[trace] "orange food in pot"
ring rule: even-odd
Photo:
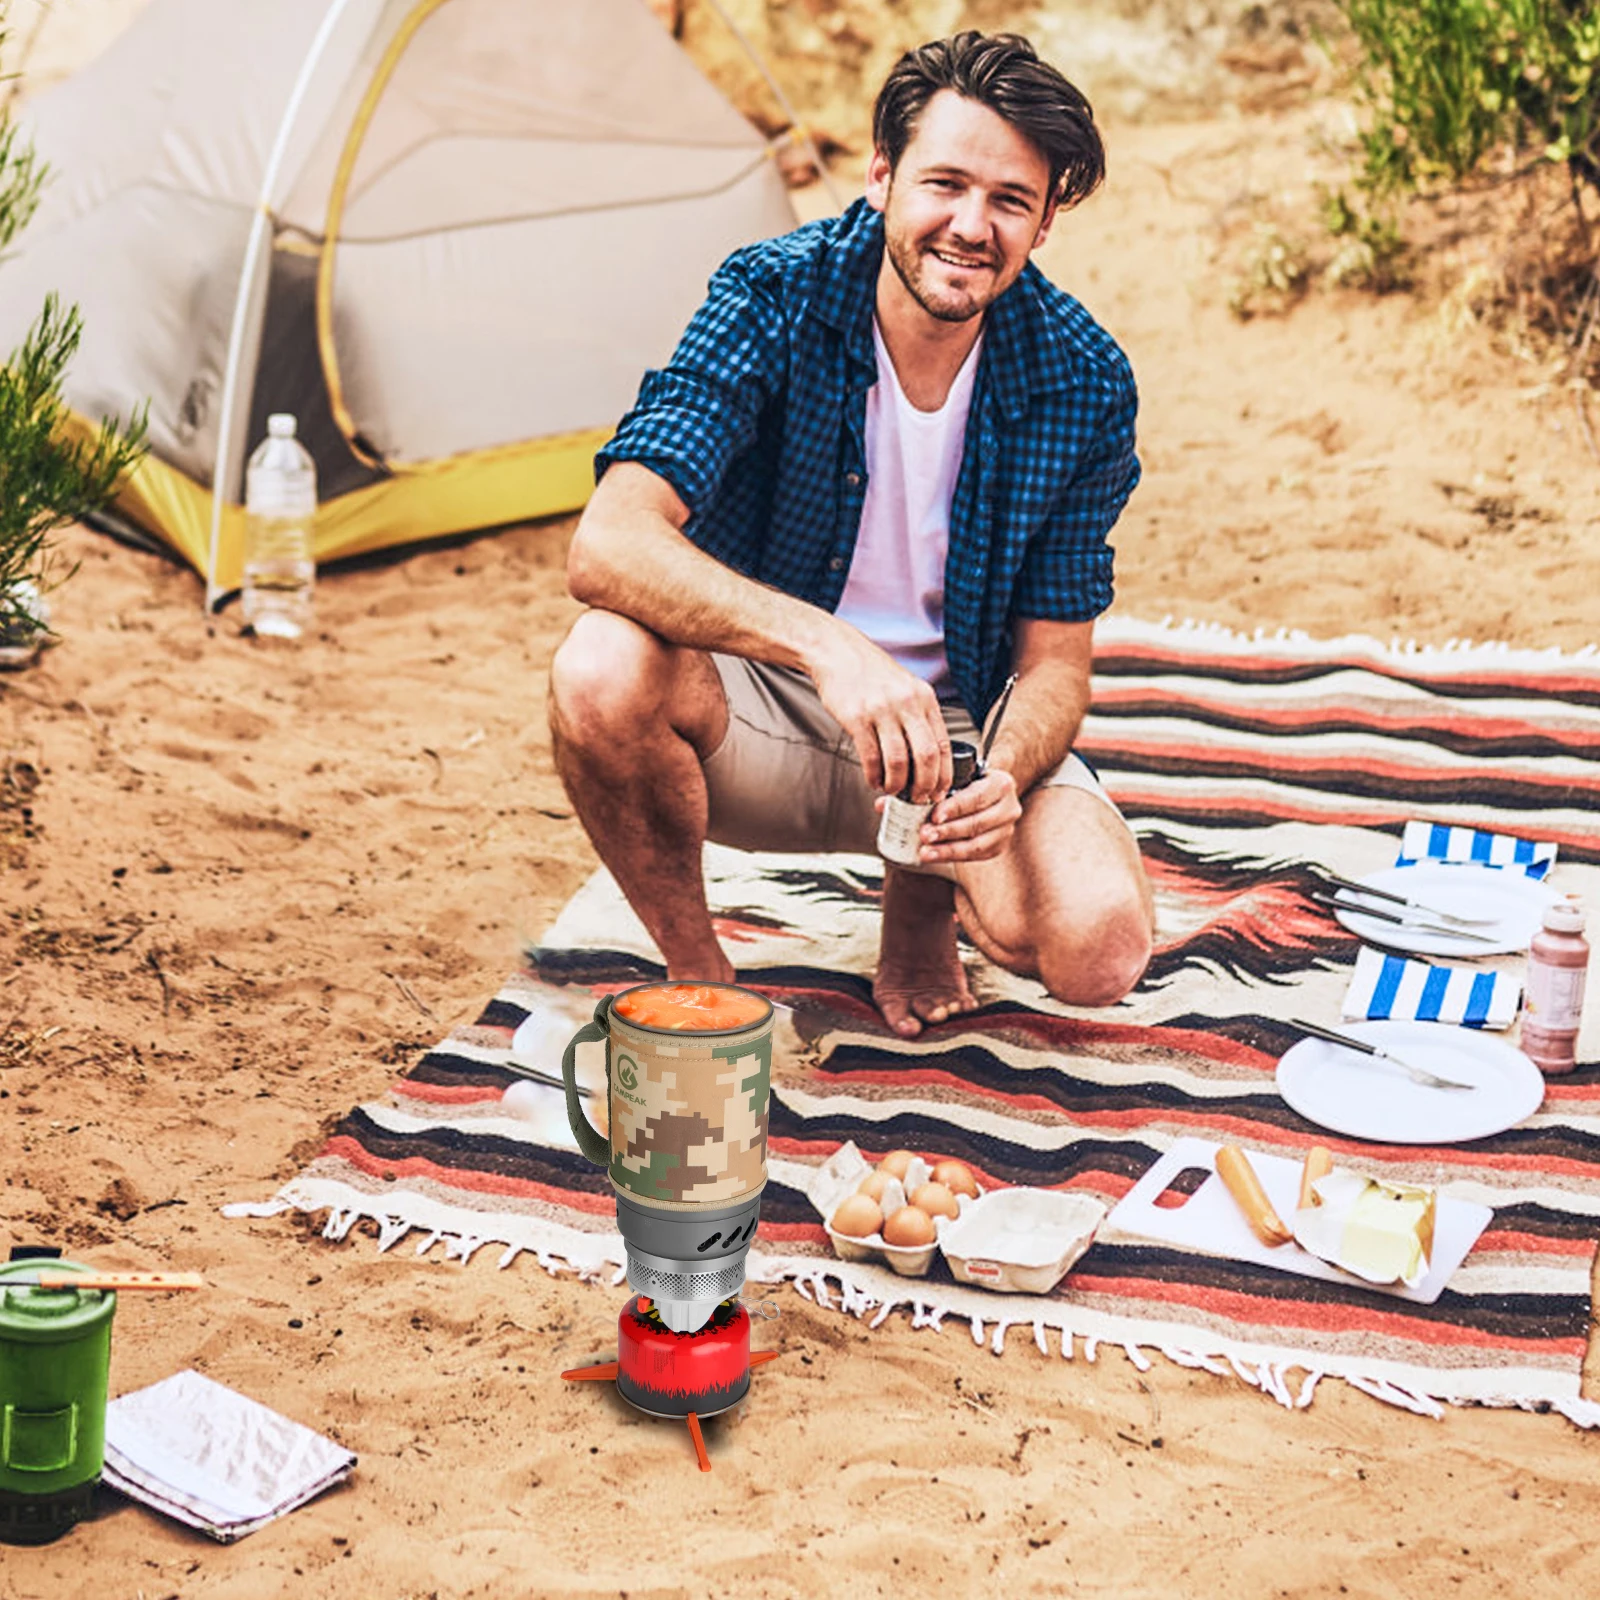
[[[667,983],[628,991],[614,1002],[613,1011],[622,1019],[637,1026],[663,1030],[713,1032],[751,1026],[764,1020],[770,1013],[770,1004],[761,996],[730,985]]]

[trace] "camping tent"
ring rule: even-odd
[[[240,582],[243,464],[270,411],[293,411],[319,469],[318,560],[574,509],[588,496],[593,452],[631,400],[643,368],[664,361],[716,264],[732,247],[791,227],[795,216],[766,146],[638,0],[154,0],[100,59],[35,102],[27,129],[52,171],[41,209],[0,271],[0,348],[13,348],[51,290],[82,308],[85,332],[66,384],[75,427],[131,412],[149,397],[151,453],[118,499],[117,514],[168,542],[206,578],[209,604]]]

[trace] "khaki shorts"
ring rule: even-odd
[[[874,793],[866,783],[852,739],[823,706],[809,677],[790,669],[713,652],[728,705],[729,725],[722,743],[703,764],[709,794],[709,837],[717,843],[750,850],[810,853],[840,851],[875,854],[878,822]],[[1116,813],[1116,808],[1088,764],[1070,752],[1064,762],[1037,785],[1073,787],[1091,792]],[[980,734],[963,706],[947,701],[942,707],[948,735],[976,744]]]

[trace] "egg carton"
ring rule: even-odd
[[[902,1276],[919,1277],[927,1275],[946,1229],[955,1227],[977,1201],[966,1195],[956,1195],[959,1217],[954,1218],[934,1217],[935,1241],[923,1246],[898,1246],[887,1243],[880,1232],[862,1239],[840,1233],[832,1227],[831,1219],[838,1206],[857,1191],[862,1181],[876,1169],[849,1140],[814,1172],[807,1194],[824,1220],[824,1229],[840,1259],[852,1262],[882,1260]],[[908,1203],[908,1195],[933,1178],[933,1168],[920,1157],[914,1157],[903,1180],[890,1178],[880,1204],[885,1216]]]
[[[841,1260],[883,1260],[901,1276],[925,1276],[936,1254],[942,1253],[956,1281],[1005,1293],[1044,1294],[1053,1289],[1085,1253],[1106,1216],[1108,1207],[1092,1196],[1024,1186],[986,1192],[980,1184],[978,1197],[957,1196],[958,1218],[936,1217],[934,1243],[914,1247],[889,1245],[880,1234],[860,1239],[836,1232],[829,1219],[874,1168],[849,1141],[815,1172],[807,1193],[824,1218],[824,1228]],[[886,1216],[931,1175],[932,1169],[919,1156],[909,1165],[904,1185],[892,1178],[884,1192],[883,1207]]]
[[[1102,1201],[1085,1194],[1030,1187],[997,1190],[981,1198],[940,1234],[938,1242],[955,1280],[1007,1293],[1044,1294],[1050,1292],[1085,1253],[1109,1210]]]

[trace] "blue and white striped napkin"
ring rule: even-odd
[[[1506,1029],[1517,1016],[1522,990],[1520,980],[1509,974],[1441,966],[1361,947],[1352,981],[1343,1001],[1342,1015],[1346,1020],[1381,1019],[1436,1021],[1475,1028]]]
[[[1425,862],[1474,863],[1492,867],[1517,869],[1532,879],[1543,880],[1555,862],[1558,846],[1466,827],[1445,825],[1413,820],[1405,824],[1400,851],[1395,866],[1410,866]]]

